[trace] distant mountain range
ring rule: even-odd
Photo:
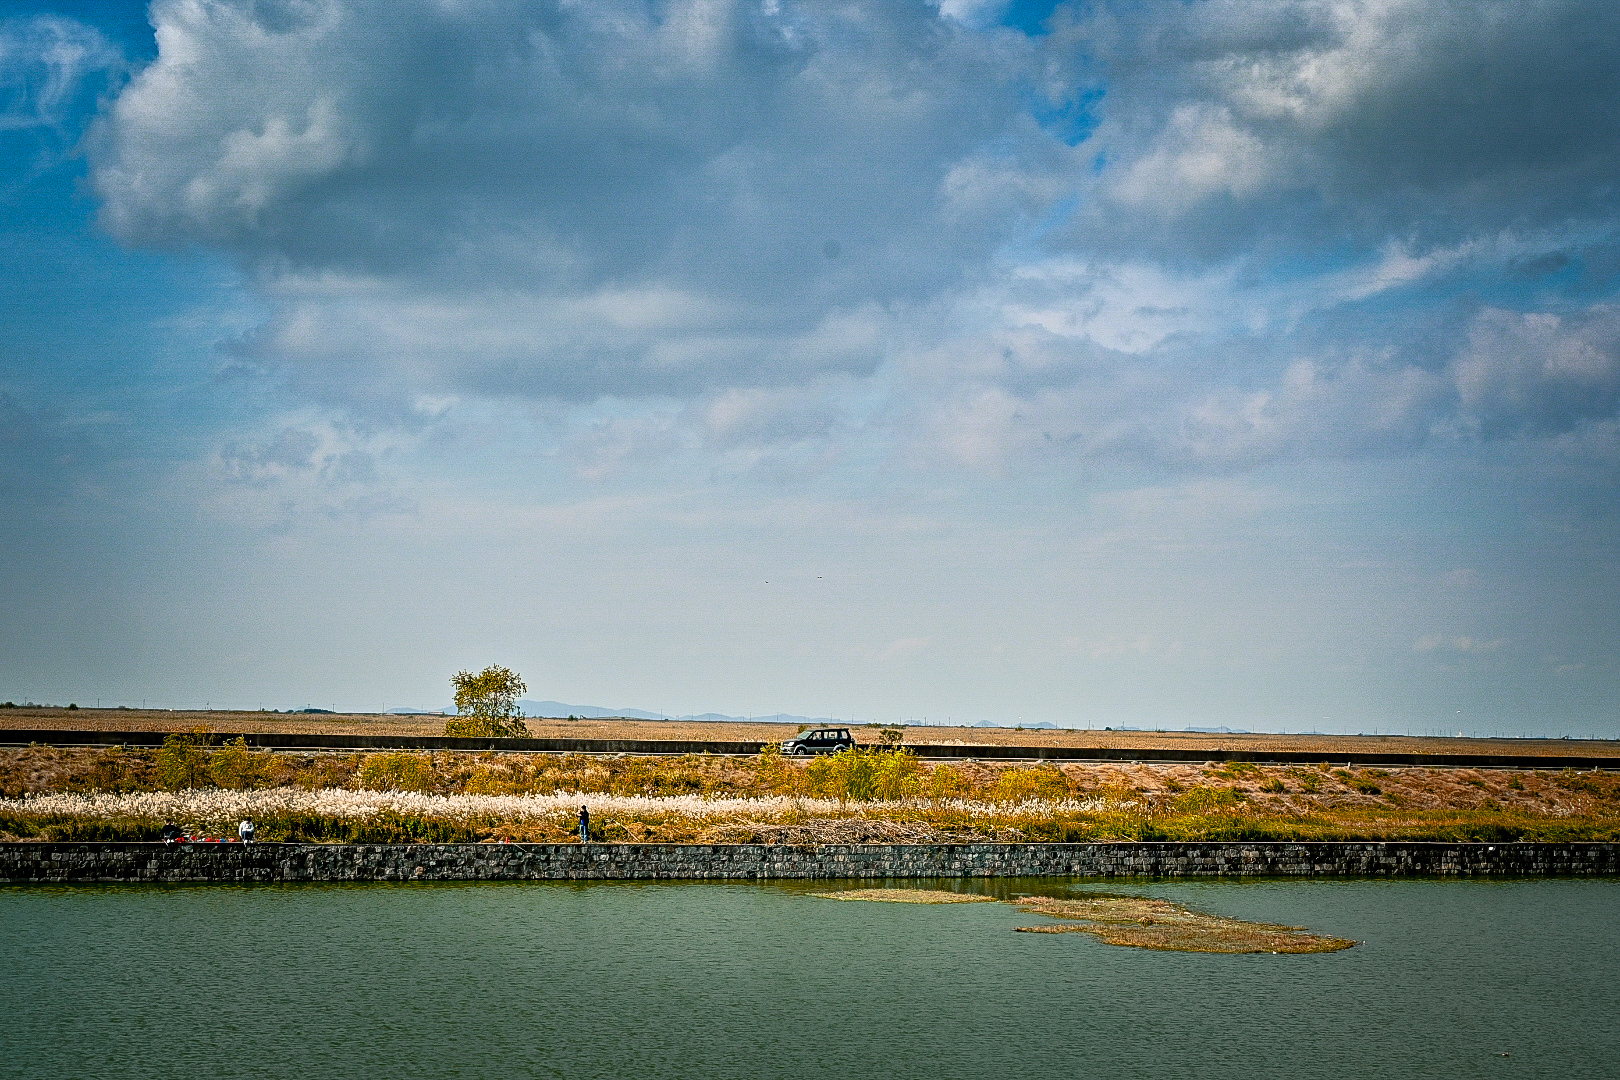
[[[527,718],[554,718],[577,717],[585,719],[618,718],[645,720],[740,722],[774,722],[804,724],[831,724],[848,722],[824,717],[809,717],[793,714],[772,714],[753,717],[728,715],[712,712],[700,714],[666,715],[630,708],[617,709],[569,704],[551,700],[538,701],[529,699],[520,699],[518,704]],[[424,708],[406,706],[389,709],[389,714],[410,715],[454,714],[454,707]]]
[[[527,718],[558,718],[575,717],[586,719],[619,718],[659,721],[781,723],[807,725],[861,724],[865,721],[780,713],[754,716],[737,716],[712,712],[700,714],[663,715],[642,710],[626,708],[614,709],[591,706],[573,705],[551,700],[520,699],[518,704]],[[387,713],[402,715],[454,715],[454,707],[422,708],[405,706],[389,709]],[[1062,726],[1047,722],[1018,725],[982,720],[975,723],[959,725],[983,728],[1006,728],[1018,726],[1032,730],[1056,729]],[[1243,730],[1221,727],[1188,727],[1179,730],[1200,733],[1248,733]],[[1115,725],[1104,729],[1116,731],[1169,730]],[[895,726],[917,726],[920,722],[912,720],[890,721]]]

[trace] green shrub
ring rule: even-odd
[[[249,789],[263,786],[272,768],[271,754],[267,751],[248,749],[244,738],[239,736],[212,754],[208,771],[217,787],[234,789]]]
[[[1058,801],[1068,797],[1070,790],[1067,779],[1057,768],[1049,766],[1040,766],[1031,768],[1012,768],[1001,773],[988,795],[991,802],[1015,804],[1033,801]]]
[[[804,771],[806,786],[813,795],[841,800],[864,801],[874,798],[873,788],[876,770],[876,764],[871,753],[855,748],[815,758]]]
[[[209,778],[208,755],[204,748],[212,738],[206,731],[187,732],[168,735],[156,755],[157,784],[165,790],[175,791],[202,787]]]
[[[1175,799],[1172,805],[1175,812],[1183,814],[1208,814],[1235,809],[1241,801],[1239,793],[1233,789],[1201,786],[1190,790]]]
[[[934,766],[929,772],[924,783],[924,792],[929,799],[959,798],[969,793],[973,787],[961,768],[948,763],[942,763]]]
[[[916,793],[920,788],[919,767],[914,755],[904,749],[868,750],[857,747],[834,754],[817,757],[804,770],[805,784],[811,794],[847,801],[868,801],[876,799],[898,800]]]
[[[755,773],[758,784],[765,792],[776,794],[791,794],[798,786],[798,771],[785,761],[779,743],[769,742],[763,745],[755,764]]]
[[[363,788],[375,790],[392,790],[426,792],[432,791],[434,776],[431,756],[427,754],[397,753],[369,754],[360,769],[360,783]]]
[[[875,797],[882,800],[897,801],[916,795],[920,787],[919,764],[912,752],[898,749],[885,752],[877,752],[872,755],[876,763],[873,787]]]

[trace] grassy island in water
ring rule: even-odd
[[[1107,944],[1171,951],[1226,953],[1312,953],[1341,951],[1356,944],[1352,940],[1315,934],[1301,927],[1253,922],[1199,912],[1170,900],[1146,896],[1082,892],[1063,897],[1025,895],[1014,901],[1021,911],[1053,918],[1061,921],[1014,928],[1019,932],[1051,934],[1080,932],[1092,935]],[[812,894],[827,899],[932,905],[997,901],[997,897],[941,890],[897,888],[858,888]]]

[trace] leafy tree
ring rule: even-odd
[[[455,693],[454,701],[459,715],[446,723],[445,734],[449,736],[480,737],[526,737],[530,734],[516,701],[528,688],[516,673],[505,667],[493,665],[478,673],[459,671],[451,680]]]

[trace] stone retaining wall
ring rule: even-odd
[[[1148,877],[1233,876],[1481,876],[1600,875],[1620,873],[1620,845],[1605,843],[1443,844],[1439,843],[1163,843],[888,845],[447,844],[355,845],[310,844],[0,843],[0,883],[453,881],[476,880],[927,878],[1011,876]]]

